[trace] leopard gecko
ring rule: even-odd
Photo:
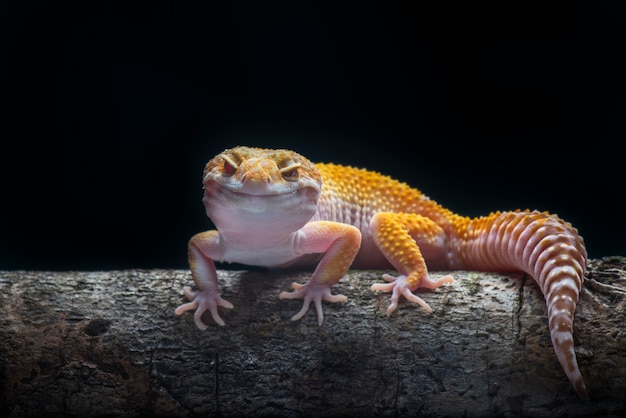
[[[293,284],[293,292],[280,292],[280,299],[303,299],[302,309],[291,318],[296,321],[305,315],[313,302],[320,326],[323,320],[322,302],[345,302],[347,296],[331,294],[331,288],[349,269],[394,268],[398,275],[383,274],[384,283],[371,285],[371,290],[391,292],[391,301],[386,314],[394,312],[401,296],[431,312],[429,305],[413,292],[419,288],[435,289],[454,280],[449,274],[436,280],[429,277],[428,270],[522,271],[533,277],[545,297],[552,343],[560,364],[581,399],[589,399],[574,351],[573,319],[587,264],[587,254],[583,239],[572,225],[553,214],[532,210],[500,211],[474,218],[458,215],[440,205],[409,185],[377,172],[338,164],[314,163],[294,151],[240,146],[222,152],[206,163],[203,176],[205,210],[217,229],[199,233],[192,237],[188,245],[189,266],[197,291],[185,286],[183,291],[189,301],[176,308],[176,314],[195,309],[194,320],[198,328],[207,329],[200,316],[207,310],[217,324],[224,325],[217,307],[232,308],[232,304],[220,297],[215,261],[281,268],[310,266],[314,270],[307,284]]]

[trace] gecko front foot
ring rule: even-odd
[[[392,292],[391,301],[386,313],[390,315],[396,310],[400,296],[404,296],[408,301],[419,304],[429,313],[433,312],[430,306],[422,299],[412,292],[420,287],[431,289],[435,289],[447,283],[453,283],[454,279],[449,275],[443,277],[437,280],[432,280],[427,276],[419,280],[415,280],[412,276],[401,275],[396,277],[385,273],[382,278],[389,283],[382,283],[371,285],[371,291],[377,291]]]
[[[347,302],[347,297],[343,295],[331,295],[330,285],[312,283],[314,282],[310,282],[304,285],[292,282],[293,292],[282,292],[278,295],[280,299],[303,299],[303,305],[300,311],[290,319],[295,321],[300,319],[308,312],[311,302],[313,302],[316,309],[318,320],[318,325],[321,326],[323,322],[323,312],[321,304],[322,300],[329,302]]]
[[[218,292],[206,290],[198,291],[192,291],[190,287],[186,286],[183,289],[186,298],[191,301],[181,305],[175,310],[176,315],[180,315],[184,312],[195,309],[194,317],[194,321],[197,327],[202,330],[206,330],[208,326],[202,322],[201,317],[204,312],[208,310],[216,323],[223,326],[225,323],[219,315],[217,307],[221,306],[232,310],[233,304],[221,298]]]

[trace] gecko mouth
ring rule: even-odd
[[[205,183],[205,204],[224,206],[233,208],[246,209],[256,212],[257,211],[274,210],[278,209],[283,210],[291,210],[317,204],[317,199],[320,192],[315,187],[309,186],[303,186],[293,190],[284,192],[268,193],[249,193],[245,191],[235,191],[213,181]]]
[[[248,198],[260,197],[261,198],[265,197],[269,198],[273,197],[277,197],[285,195],[306,194],[312,193],[316,194],[319,193],[319,189],[310,185],[301,186],[297,188],[269,190],[266,187],[262,188],[256,188],[248,187],[244,191],[242,187],[236,190],[216,181],[209,181],[205,183],[205,192],[214,195],[223,194],[227,195],[240,196]]]

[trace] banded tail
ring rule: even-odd
[[[580,372],[574,349],[573,332],[573,319],[587,264],[587,254],[583,239],[575,228],[555,215],[546,212],[530,211],[514,211],[516,212],[493,213],[486,217],[475,218],[469,221],[464,248],[461,252],[464,265],[472,268],[495,271],[520,270],[530,274],[538,284],[546,300],[551,338],[554,349],[560,363],[575,390],[582,399],[589,399],[584,381]]]

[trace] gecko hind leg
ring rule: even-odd
[[[433,312],[429,305],[413,292],[419,288],[435,289],[443,285],[454,281],[451,276],[446,276],[437,280],[432,280],[429,276],[421,248],[429,253],[441,256],[446,246],[447,236],[444,230],[431,219],[417,214],[409,213],[396,213],[380,212],[372,217],[370,224],[376,244],[383,254],[401,275],[395,276],[387,274],[383,275],[383,279],[389,283],[375,284],[370,288],[374,291],[381,291],[392,292],[391,303],[386,311],[389,316],[398,306],[399,296],[403,296],[409,301],[421,305],[428,313]]]

